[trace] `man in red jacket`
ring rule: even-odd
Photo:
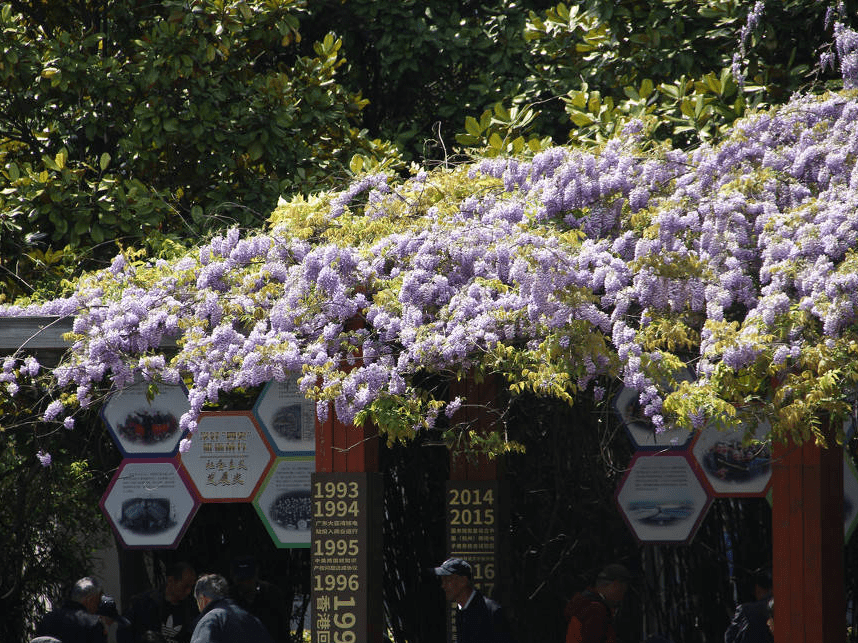
[[[621,564],[612,564],[605,567],[599,574],[593,586],[575,595],[566,606],[565,615],[568,621],[566,643],[617,643],[616,634],[612,622],[615,611],[622,601],[633,575]]]

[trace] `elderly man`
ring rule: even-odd
[[[486,597],[474,587],[471,565],[465,561],[457,558],[450,558],[434,569],[435,573],[440,579],[447,600],[456,603],[458,607],[456,614],[456,643],[510,643],[514,641],[502,608],[498,603]]]
[[[103,593],[101,585],[95,578],[87,577],[77,581],[73,587],[68,600],[60,607],[49,612],[38,625],[36,631],[36,637],[54,637],[65,643],[106,643],[107,639],[105,627],[96,613]]]
[[[207,574],[199,578],[194,588],[194,593],[200,612],[200,618],[193,632],[191,643],[232,643],[242,641],[257,643],[274,643],[273,639],[259,619],[236,604],[232,599],[228,598],[228,583],[224,577],[216,574]]]

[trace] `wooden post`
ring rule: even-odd
[[[316,417],[316,471],[312,477],[313,526],[311,540],[311,587],[312,643],[382,643],[385,628],[382,595],[383,557],[383,482],[379,473],[379,454],[378,433],[376,427],[359,427],[341,422],[336,415],[333,403],[328,403],[328,418],[323,423]],[[363,321],[357,317],[347,326],[353,330],[362,326]],[[356,364],[361,362],[358,354]]]
[[[828,448],[821,448],[811,441],[799,446],[793,443],[775,444],[772,463],[773,590],[775,610],[775,640],[793,643],[844,643],[846,639],[844,569],[843,478],[843,450],[830,439]]]
[[[451,455],[446,505],[447,556],[464,558],[472,565],[474,584],[489,597],[507,604],[508,588],[504,581],[505,571],[509,566],[505,564],[507,545],[503,526],[508,524],[508,509],[507,494],[502,482],[502,461],[481,455],[455,453]],[[450,383],[450,398],[465,397],[465,403],[452,418],[454,423],[463,423],[478,433],[489,431],[493,426],[487,410],[495,405],[498,388],[497,378],[489,378],[479,383],[469,378]],[[456,607],[450,605],[447,617],[447,641],[454,640]]]
[[[316,422],[316,472],[379,472],[379,456],[378,437],[376,428],[358,427],[341,423],[334,413],[333,404],[329,404],[328,419],[324,422]]]
[[[470,378],[451,382],[450,387],[450,398],[453,399],[458,396],[465,398],[465,405],[457,411],[453,418],[453,422],[467,424],[479,433],[490,429],[491,423],[485,411],[486,407],[493,404],[497,391],[497,381],[494,377],[486,379],[479,383]],[[455,454],[451,456],[449,480],[491,481],[499,479],[498,460],[493,460],[483,455],[469,457],[463,454]]]
[[[382,598],[383,550],[383,485],[379,472],[379,453],[377,431],[340,423],[331,405],[326,422],[316,422],[316,472],[312,477],[313,524],[311,542],[311,569],[312,643],[381,643],[385,629]]]

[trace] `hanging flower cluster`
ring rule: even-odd
[[[265,232],[228,231],[176,261],[141,261],[119,256],[108,270],[82,278],[74,297],[27,308],[5,307],[0,315],[73,315],[73,347],[51,376],[59,391],[45,418],[63,423],[77,407],[92,404],[94,390],[107,384],[120,387],[138,379],[188,384],[190,408],[179,424],[193,434],[200,409],[226,391],[301,375],[301,386],[325,417],[330,403],[342,422],[374,421],[393,439],[404,439],[462,405],[421,388],[427,374],[453,378],[481,372],[502,373],[514,394],[526,390],[571,401],[585,389],[600,397],[612,377],[637,390],[645,413],[659,429],[675,421],[699,428],[708,423],[730,424],[764,412],[776,435],[810,439],[824,414],[845,414],[856,379],[858,253],[858,96],[848,92],[817,97],[795,97],[787,105],[743,119],[723,144],[687,151],[642,146],[635,124],[596,154],[565,148],[553,148],[530,159],[495,159],[419,173],[404,182],[380,174],[361,178],[343,191],[280,204]],[[40,374],[34,359],[6,358],[0,382],[11,395],[21,379]],[[697,379],[683,377],[689,366]]]

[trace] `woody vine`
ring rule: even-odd
[[[60,365],[46,370],[31,356],[11,355],[2,362],[2,395],[14,397],[24,385],[48,386],[53,393],[43,418],[73,430],[76,413],[92,405],[105,388],[138,381],[188,385],[190,408],[179,422],[192,441],[199,411],[224,393],[300,374],[301,388],[325,418],[330,404],[343,423],[375,423],[390,441],[404,440],[454,414],[468,399],[450,399],[425,384],[427,373],[453,379],[499,373],[513,395],[528,391],[572,402],[582,393],[604,397],[606,381],[618,377],[638,392],[642,410],[655,427],[755,426],[760,416],[770,420],[773,438],[823,441],[822,418],[843,418],[852,411],[858,349],[856,315],[858,216],[858,34],[839,23],[835,28],[836,58],[844,78],[844,91],[800,96],[736,122],[723,142],[686,151],[651,141],[646,120],[628,120],[621,134],[594,152],[557,146],[529,157],[496,158],[414,172],[407,180],[381,173],[361,176],[345,189],[280,202],[263,231],[233,229],[190,252],[177,248],[173,256],[154,259],[128,248],[107,269],[81,277],[71,297],[0,308],[2,316],[53,315],[74,317],[71,348]],[[452,424],[446,434],[448,442],[497,455],[521,447],[505,440],[502,426],[486,437]],[[168,337],[177,347],[168,353],[161,346]],[[681,376],[689,367],[696,376],[689,382]]]

